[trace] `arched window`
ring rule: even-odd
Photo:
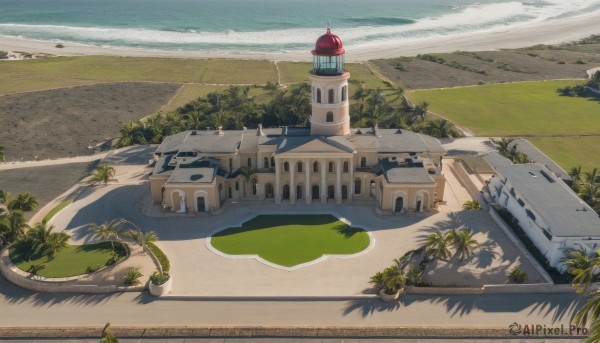
[[[333,122],[333,112],[330,111],[326,113],[326,122]]]
[[[334,171],[334,164],[333,162],[329,162],[328,168],[328,172],[331,173],[335,172]]]
[[[284,172],[288,172],[289,170],[289,164],[288,162],[284,162]]]
[[[247,160],[247,164],[248,168],[251,168],[252,166],[252,158],[248,158]]]
[[[275,166],[275,164],[274,157],[271,157],[271,167],[274,168]]]
[[[317,173],[319,170],[319,163],[315,161],[313,164],[313,172]]]
[[[341,102],[346,101],[347,97],[347,86],[343,86],[345,87],[342,87],[341,96]]]
[[[331,88],[328,92],[328,102],[329,104],[333,104],[334,102],[334,90],[332,89]]]
[[[347,161],[345,163],[344,161],[343,167],[343,171],[344,173],[348,173],[349,171],[349,165]]]
[[[257,193],[257,181],[258,180],[254,179],[252,181],[252,191],[253,195],[256,195]]]
[[[297,165],[297,172],[301,173],[303,170],[303,166],[302,162],[298,162]]]
[[[363,167],[366,167],[366,157],[362,157],[361,160],[360,164],[362,168]]]
[[[354,182],[354,193],[358,195],[362,194],[361,193],[361,180],[358,178],[356,178]]]
[[[235,190],[238,191],[239,189],[239,184],[237,181],[235,184]]]
[[[266,168],[269,168],[269,161],[267,157],[264,157],[264,166],[262,167]]]
[[[317,103],[321,103],[322,102],[321,99],[321,91],[318,87],[317,89],[316,96],[316,101]]]

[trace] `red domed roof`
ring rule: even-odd
[[[336,56],[341,55],[345,53],[341,39],[336,35],[335,35],[330,32],[330,28],[328,28],[327,33],[318,38],[317,42],[316,40],[315,50],[312,50],[312,54],[315,55]]]

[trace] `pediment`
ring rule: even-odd
[[[333,142],[331,143],[316,138],[312,140],[305,143],[289,149],[285,149],[284,153],[293,153],[291,154],[300,153],[304,154],[311,153],[309,154],[330,153],[346,153],[350,152],[341,147],[335,146]]]

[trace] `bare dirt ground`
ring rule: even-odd
[[[92,85],[0,96],[0,139],[0,144],[6,147],[6,161],[49,159],[92,154],[111,146],[102,143],[117,137],[120,125],[126,122],[138,120],[155,112],[171,98],[179,88],[179,84],[153,83],[141,83],[121,83]]]
[[[554,79],[581,79],[586,77],[586,70],[600,65],[600,41],[592,44],[566,44],[555,46],[542,45],[528,48],[509,50],[474,52],[462,52],[431,54],[446,60],[443,64],[412,57],[401,57],[393,59],[382,59],[373,61],[387,77],[404,86],[413,89],[437,88],[475,85],[485,83],[495,83],[525,81],[536,81]]]

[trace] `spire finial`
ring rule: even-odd
[[[330,33],[331,25],[331,21],[329,17],[327,24],[327,33]]]

